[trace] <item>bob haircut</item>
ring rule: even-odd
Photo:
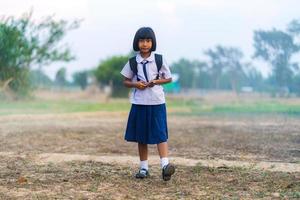
[[[149,27],[143,27],[139,29],[138,29],[134,37],[133,44],[133,49],[134,51],[138,51],[140,50],[138,44],[140,39],[151,39],[152,41],[152,47],[150,51],[155,51],[156,49],[156,39],[154,31]]]

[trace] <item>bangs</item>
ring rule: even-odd
[[[148,29],[143,29],[138,33],[137,38],[138,40],[143,39],[152,39],[153,41],[154,37],[155,37],[153,32],[152,32]]]

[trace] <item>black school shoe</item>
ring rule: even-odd
[[[162,177],[164,181],[168,181],[170,180],[172,175],[175,173],[175,166],[170,164],[169,164],[165,166],[164,166],[162,170]]]
[[[150,175],[148,171],[149,170],[144,169],[140,169],[136,175],[135,177],[138,179],[143,179],[149,177]]]

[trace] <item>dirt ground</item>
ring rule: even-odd
[[[169,142],[170,158],[176,165],[177,171],[170,182],[162,182],[159,161],[155,145],[150,146],[150,168],[151,178],[144,180],[135,180],[134,175],[138,166],[137,148],[135,143],[128,143],[123,140],[123,135],[128,113],[100,112],[91,113],[32,115],[22,115],[0,116],[0,199],[278,199],[296,199],[300,197],[300,119],[274,116],[264,117],[196,117],[169,115]]]

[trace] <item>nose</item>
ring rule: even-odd
[[[142,45],[144,46],[148,43],[146,41],[142,41]]]

